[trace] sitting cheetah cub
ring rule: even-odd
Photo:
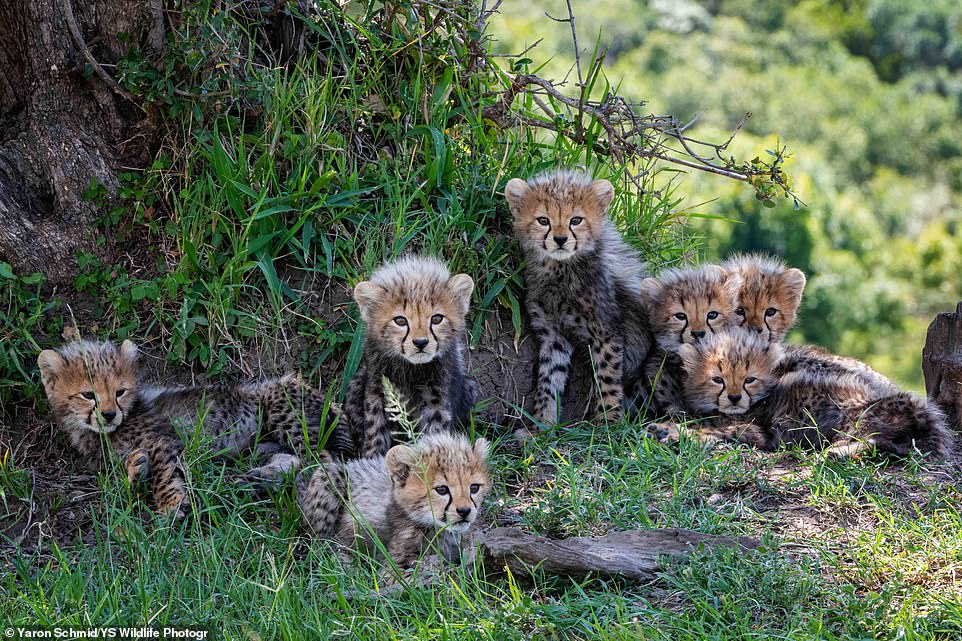
[[[739,281],[726,270],[716,265],[707,265],[681,269],[670,269],[656,278],[646,278],[641,284],[641,297],[647,306],[656,346],[645,361],[643,375],[640,379],[634,402],[635,406],[652,416],[680,415],[684,413],[685,404],[683,386],[685,375],[678,352],[682,345],[696,343],[716,334],[727,332],[735,321],[735,298]]]
[[[321,537],[334,540],[348,548],[359,547],[369,553],[376,552],[376,538],[384,545],[391,560],[401,568],[410,566],[425,549],[436,543],[443,558],[453,562],[459,561],[461,549],[457,535],[466,532],[476,520],[490,484],[487,461],[489,444],[481,437],[472,445],[465,436],[446,433],[422,435],[412,446],[396,445],[385,456],[354,460],[344,463],[327,461],[311,474],[303,472],[297,481],[297,498],[304,517],[314,532]]]
[[[69,435],[71,443],[91,462],[100,462],[101,438],[107,438],[114,450],[123,458],[129,480],[150,472],[151,492],[156,508],[161,512],[183,516],[188,503],[183,474],[179,461],[183,446],[170,420],[162,414],[155,412],[136,395],[137,373],[134,364],[137,348],[127,340],[118,351],[113,344],[79,341],[55,350],[45,350],[39,355],[38,363],[51,408],[59,424]]]
[[[635,378],[651,345],[646,314],[638,294],[645,267],[607,216],[615,191],[608,180],[593,180],[577,172],[559,171],[526,181],[514,178],[506,184],[505,195],[514,219],[514,231],[526,255],[525,278],[527,311],[540,348],[533,411],[534,419],[547,424],[558,423],[559,402],[567,383],[575,343],[587,343],[599,393],[597,412],[603,418],[616,419],[623,413],[624,383]]]
[[[951,438],[942,413],[913,395],[902,391],[880,394],[856,375],[813,373],[802,370],[782,375],[777,374],[783,356],[780,345],[768,342],[763,335],[735,331],[696,345],[684,345],[680,351],[687,377],[684,387],[692,414],[716,418],[700,429],[699,437],[707,440],[729,439],[747,443],[766,450],[773,450],[784,444],[827,449],[827,453],[836,456],[852,456],[874,448],[879,452],[905,456],[915,449],[941,459],[949,453]]]
[[[299,465],[299,460],[291,451],[303,454],[306,449],[305,435],[313,446],[327,435],[326,447],[340,455],[350,456],[354,450],[349,434],[345,428],[321,426],[325,408],[324,396],[306,386],[295,376],[234,386],[153,386],[140,383],[137,346],[127,339],[118,350],[113,344],[78,341],[54,350],[45,350],[37,357],[41,375],[54,416],[80,452],[89,455],[100,451],[100,432],[108,433],[123,426],[131,414],[146,414],[183,429],[201,424],[205,433],[212,438],[212,450],[220,455],[235,456],[257,444],[259,452],[272,454],[271,464],[288,469]],[[259,468],[251,472],[255,477],[263,470]]]
[[[781,342],[795,323],[806,282],[804,274],[799,269],[789,268],[776,259],[757,254],[732,256],[723,265],[738,277],[739,285],[736,296],[736,326],[758,334],[770,342]],[[808,345],[786,345],[784,349],[787,357],[782,362],[779,373],[783,374],[803,370],[811,373],[854,375],[879,392],[898,392],[897,386],[883,375],[857,359],[832,354],[816,346]]]
[[[348,385],[344,409],[360,457],[384,456],[392,444],[392,433],[399,427],[388,414],[383,380],[387,379],[399,394],[425,434],[448,431],[457,425],[466,425],[477,396],[477,383],[464,372],[467,343],[466,318],[474,285],[473,280],[465,274],[451,275],[443,262],[433,258],[410,256],[382,266],[366,281],[357,283],[354,296],[366,327],[364,350],[360,366]]]

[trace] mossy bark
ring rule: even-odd
[[[97,214],[97,205],[82,197],[93,180],[104,185],[110,193],[116,187],[119,168],[144,166],[148,160],[154,131],[149,109],[121,95],[92,72],[92,66],[82,53],[84,46],[101,65],[112,65],[132,46],[149,53],[164,19],[150,0],[39,0],[0,3],[0,259],[11,263],[19,273],[42,272],[52,284],[64,283],[76,272],[76,250],[94,247],[91,225]],[[71,33],[70,20],[76,24],[81,42]]]

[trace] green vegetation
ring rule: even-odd
[[[60,343],[64,322],[106,338],[136,337],[175,366],[227,377],[279,361],[336,390],[358,364],[361,333],[348,304],[347,288],[384,260],[413,249],[440,254],[476,278],[472,341],[492,312],[504,311],[520,332],[522,278],[501,189],[508,178],[560,165],[584,165],[616,182],[618,222],[656,268],[691,258],[702,239],[709,258],[732,249],[773,249],[813,275],[801,335],[905,373],[905,349],[880,352],[887,340],[902,348],[911,329],[957,288],[959,251],[954,224],[934,215],[919,194],[936,194],[940,213],[955,205],[960,183],[949,159],[958,140],[950,71],[931,72],[931,49],[907,46],[889,31],[884,49],[869,5],[757,3],[676,4],[660,13],[639,2],[613,0],[584,7],[578,23],[583,42],[602,21],[616,39],[607,73],[622,94],[649,99],[656,113],[703,114],[696,137],[724,141],[747,109],[757,113],[732,145],[733,165],[788,142],[796,188],[808,206],[793,212],[790,199],[759,200],[749,185],[693,174],[683,181],[664,163],[623,167],[592,146],[522,126],[507,129],[481,117],[517,70],[539,70],[537,63],[501,59],[504,69],[477,65],[488,43],[462,15],[415,2],[359,4],[348,12],[322,1],[323,21],[291,16],[311,45],[305,55],[280,65],[264,52],[259,28],[210,2],[185,3],[162,66],[131,52],[114,71],[123,86],[160,108],[169,127],[162,151],[148,171],[124,177],[116,198],[94,183],[87,194],[104,205],[103,225],[128,251],[81,256],[74,290],[51,297],[38,276],[13,274],[1,264],[0,402],[19,426],[37,428],[25,406],[40,398],[34,362],[39,347]],[[209,625],[225,638],[492,639],[952,639],[962,634],[962,597],[956,576],[962,557],[962,504],[957,477],[917,459],[901,465],[827,461],[798,451],[772,455],[727,446],[709,451],[687,441],[671,448],[644,438],[642,426],[628,420],[607,430],[584,425],[552,429],[522,448],[506,440],[496,443],[489,519],[551,536],[594,535],[621,528],[678,527],[763,538],[764,548],[753,554],[699,551],[689,560],[673,561],[648,585],[600,579],[485,577],[470,568],[452,570],[428,586],[385,589],[389,575],[377,564],[344,562],[327,545],[304,534],[289,488],[266,499],[231,483],[253,461],[215,461],[196,437],[189,443],[185,463],[195,500],[188,520],[168,524],[147,509],[144,488],[127,486],[115,462],[95,478],[62,464],[65,439],[0,434],[0,526],[12,542],[0,547],[0,621],[16,625]],[[531,60],[563,47],[568,29],[510,1],[490,31],[507,51],[550,33]],[[918,74],[944,77],[943,96],[920,92]],[[497,441],[505,427],[478,422],[477,431]],[[631,189],[628,173],[644,168],[643,191]],[[613,89],[604,76],[594,74],[594,96]],[[599,125],[586,119],[586,140],[601,140]],[[518,113],[539,113],[529,98],[517,98]],[[541,69],[568,70],[570,52]],[[909,140],[906,131],[926,131],[926,144]],[[60,297],[83,303],[65,310]],[[577,126],[559,115],[558,128]],[[846,121],[853,110],[867,122]]]
[[[835,351],[863,358],[891,377],[919,391],[922,387],[920,361],[925,329],[937,312],[953,310],[962,288],[962,238],[958,224],[962,218],[962,8],[950,1],[920,3],[891,0],[776,2],[643,2],[639,0],[614,0],[575,8],[580,42],[610,44],[605,71],[622,93],[647,100],[652,113],[671,113],[683,123],[698,118],[686,133],[695,138],[723,141],[749,111],[751,115],[729,150],[744,157],[787,145],[791,157],[786,167],[805,206],[796,212],[784,199],[768,210],[740,185],[709,175],[691,174],[677,188],[692,209],[691,229],[703,239],[705,260],[737,251],[771,251],[803,270],[810,276],[796,340],[821,344]],[[573,52],[568,24],[550,22],[542,12],[566,18],[566,3],[558,0],[546,3],[504,3],[501,21],[494,24],[503,51],[518,51],[541,37],[545,41],[525,55],[540,62],[557,53],[546,68],[558,79],[567,74]]]
[[[497,446],[494,465],[499,472],[487,516],[551,536],[592,535],[618,528],[683,526],[705,532],[761,536],[766,544],[758,553],[697,552],[690,561],[671,562],[650,584],[594,579],[577,581],[542,575],[531,584],[518,577],[483,577],[470,567],[447,571],[426,586],[390,589],[390,572],[374,563],[342,561],[331,547],[305,536],[289,491],[262,500],[230,483],[234,469],[211,459],[202,442],[191,443],[186,458],[196,502],[187,522],[168,524],[145,509],[143,488],[129,489],[119,468],[75,488],[104,498],[93,505],[90,542],[15,556],[0,580],[0,617],[6,624],[63,625],[210,625],[221,638],[302,638],[529,639],[951,639],[962,633],[959,585],[954,574],[962,558],[962,518],[959,488],[934,480],[919,467],[824,462],[797,452],[775,457],[736,447],[709,452],[688,441],[671,448],[638,437],[641,426],[626,423],[601,436],[591,428],[554,429],[520,452],[504,442]],[[24,471],[2,468],[4,510],[27,512],[32,499]]]

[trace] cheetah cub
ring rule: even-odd
[[[186,431],[199,424],[211,441],[211,450],[220,455],[235,456],[257,445],[259,453],[272,455],[269,465],[289,469],[299,466],[299,456],[305,453],[308,441],[313,446],[326,437],[326,448],[342,456],[353,455],[353,445],[346,429],[326,422],[337,417],[336,411],[326,413],[324,396],[303,384],[297,376],[231,386],[158,386],[141,383],[138,365],[139,351],[132,341],[126,340],[118,349],[111,343],[78,341],[54,350],[45,350],[38,356],[38,363],[47,395],[57,422],[68,434],[73,445],[83,454],[90,455],[100,450],[100,432],[107,433],[124,425],[129,414],[145,413]],[[257,468],[249,473],[255,477],[271,471]]]
[[[906,457],[914,449],[943,459],[950,450],[951,438],[942,413],[910,393],[899,391],[880,394],[857,375],[799,371],[779,376],[780,361],[785,358],[778,344],[769,343],[763,335],[735,331],[697,345],[684,345],[680,351],[687,377],[685,389],[691,410],[696,415],[717,417],[699,430],[699,437],[706,440],[719,439],[737,440],[769,451],[786,444],[827,450],[828,454],[840,457],[855,455],[872,450]]]
[[[384,545],[391,560],[401,568],[409,566],[433,543],[447,561],[458,562],[461,549],[458,535],[467,531],[476,520],[490,484],[487,460],[489,443],[481,437],[472,445],[465,436],[448,433],[422,435],[412,446],[396,445],[383,456],[343,462],[326,461],[311,474],[302,473],[297,482],[297,499],[305,520],[318,536],[335,541],[348,548],[358,547],[370,553],[377,550],[376,538]]]
[[[119,350],[112,344],[79,341],[55,350],[43,350],[38,358],[38,364],[51,408],[59,425],[68,435],[73,446],[91,462],[101,461],[101,442],[105,437],[117,454],[122,457],[130,482],[149,471],[152,497],[159,512],[183,516],[189,503],[179,460],[183,447],[170,419],[155,411],[137,396],[136,345],[126,340]]]
[[[781,342],[795,324],[806,281],[805,275],[799,269],[789,268],[776,259],[757,254],[731,256],[723,265],[738,277],[739,285],[736,296],[736,325],[751,332],[757,333],[770,342]],[[782,362],[779,373],[784,374],[803,370],[811,373],[854,375],[879,392],[894,392],[899,390],[894,383],[862,361],[848,357],[836,355],[812,345],[785,345],[786,358]]]
[[[599,394],[596,410],[601,418],[617,419],[623,411],[624,383],[637,375],[651,343],[647,325],[647,316],[638,295],[645,268],[632,248],[625,242],[607,215],[614,196],[613,186],[606,180],[593,180],[577,172],[561,171],[540,176],[529,181],[514,178],[506,184],[505,195],[514,220],[514,231],[526,255],[525,278],[527,311],[540,348],[533,411],[535,420],[549,424],[558,423],[560,398],[566,387],[575,343],[587,344]]]
[[[739,278],[739,287],[736,294],[735,325],[762,335],[768,342],[781,342],[796,322],[798,310],[806,284],[806,278],[803,272],[795,268],[788,268],[776,259],[757,254],[731,256],[721,266]]]
[[[444,263],[434,258],[409,256],[383,266],[374,272],[370,280],[357,283],[354,296],[366,327],[366,337],[360,366],[348,385],[344,408],[360,457],[383,456],[392,445],[392,434],[399,427],[386,410],[384,379],[390,381],[425,434],[448,431],[457,425],[467,424],[477,396],[477,383],[464,372],[467,343],[466,318],[474,285],[473,280],[465,274],[451,275]]]
[[[679,415],[684,413],[685,404],[683,386],[685,375],[678,352],[682,345],[696,343],[716,334],[727,332],[736,320],[736,298],[739,280],[726,270],[716,265],[709,264],[685,269],[670,269],[655,278],[647,278],[641,283],[640,294],[647,306],[656,346],[645,361],[644,370],[635,397],[634,405],[651,416]]]

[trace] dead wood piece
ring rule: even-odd
[[[566,539],[552,539],[531,534],[516,528],[495,528],[479,535],[478,542],[484,564],[490,570],[501,570],[506,566],[512,573],[529,575],[534,571],[555,575],[581,577],[591,574],[619,576],[635,580],[651,579],[660,566],[660,557],[686,554],[700,547],[736,547],[746,550],[758,548],[758,541],[752,538],[710,535],[674,528],[621,531],[598,537],[574,537]]]
[[[959,430],[962,413],[962,301],[960,301],[955,312],[939,313],[928,328],[926,339],[922,354],[922,368],[928,397],[939,405],[941,409],[947,413],[953,426]]]

